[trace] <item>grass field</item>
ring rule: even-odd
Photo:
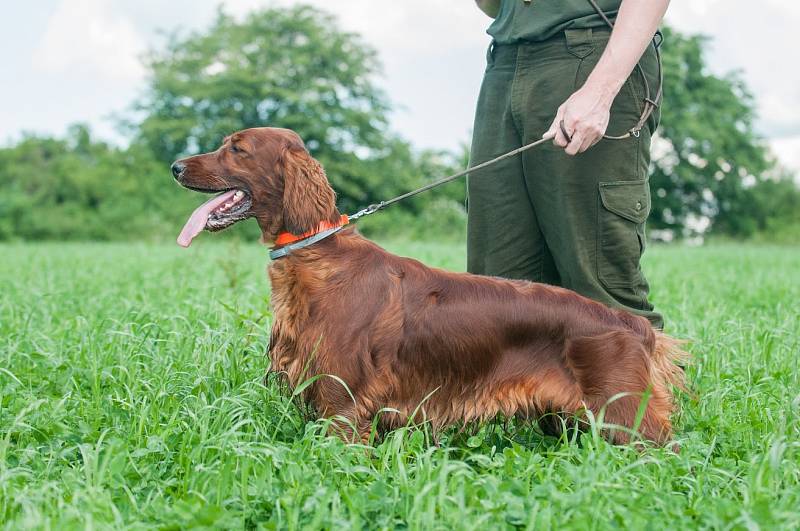
[[[676,434],[683,451],[613,447],[588,433],[578,444],[542,438],[534,427],[516,426],[508,432],[490,424],[475,435],[444,436],[439,447],[432,446],[424,429],[399,430],[377,447],[348,446],[324,435],[324,422],[306,420],[277,388],[263,383],[270,316],[263,246],[214,242],[203,236],[192,249],[134,244],[25,244],[0,246],[0,520],[6,528],[129,528],[134,529],[227,528],[594,529],[621,527],[640,529],[786,529],[800,526],[800,249],[717,245],[708,248],[652,247],[645,258],[656,305],[667,314],[669,332],[692,340],[693,363],[686,372],[698,399],[683,396]],[[458,245],[396,244],[389,248],[453,270],[461,268],[464,250]]]

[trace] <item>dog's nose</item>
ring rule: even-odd
[[[175,179],[178,179],[186,168],[185,164],[179,161],[175,162],[171,165],[171,170],[173,175]]]

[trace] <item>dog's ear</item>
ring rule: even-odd
[[[338,215],[335,204],[335,193],[329,184],[324,171],[320,164],[301,146],[290,145],[285,148],[281,158],[284,181],[283,206],[284,226],[286,230],[294,234],[299,235],[316,228],[322,220],[337,221]]]

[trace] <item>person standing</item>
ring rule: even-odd
[[[470,166],[478,164],[538,139],[548,133],[555,134],[555,141],[499,163],[468,177],[468,270],[473,273],[528,280],[563,286],[595,300],[647,317],[656,328],[663,328],[663,320],[648,299],[649,286],[639,263],[645,248],[645,223],[651,207],[648,177],[650,142],[659,120],[656,91],[660,86],[660,68],[654,37],[670,0],[475,0],[479,8],[494,19],[487,31],[492,38],[475,116]],[[626,137],[614,141],[603,138],[603,134]],[[613,32],[598,10],[614,23]],[[647,105],[653,105],[654,112],[647,114]]]

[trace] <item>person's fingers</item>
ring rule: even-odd
[[[554,136],[553,143],[557,146],[561,148],[566,148],[569,142],[569,140],[564,136],[563,132],[557,129]]]
[[[565,148],[565,152],[569,155],[573,155],[577,154],[585,139],[585,135],[583,131],[578,130],[573,133],[571,140]]]
[[[562,148],[566,148],[571,141],[572,137],[569,128],[565,125],[564,120],[557,117],[557,122],[555,126],[555,131],[554,144]]]
[[[556,116],[547,131],[543,136],[545,137],[549,136],[553,138],[553,144],[563,148],[568,144],[568,140],[561,132],[559,124],[562,122],[564,113],[564,108],[562,104],[557,110]]]
[[[598,137],[595,135],[587,135],[584,139],[582,143],[577,152],[582,153],[586,151],[596,143]]]
[[[560,128],[556,129],[555,136],[553,142],[557,147],[566,148],[569,142],[569,141],[564,135]]]
[[[603,137],[604,129],[601,125],[597,124],[599,125],[589,126],[586,131],[584,141],[579,150],[578,153],[582,153],[590,148],[600,141]]]
[[[556,130],[557,128],[556,123],[555,119],[548,129],[542,136],[542,138],[548,138],[546,137],[555,138]]]

